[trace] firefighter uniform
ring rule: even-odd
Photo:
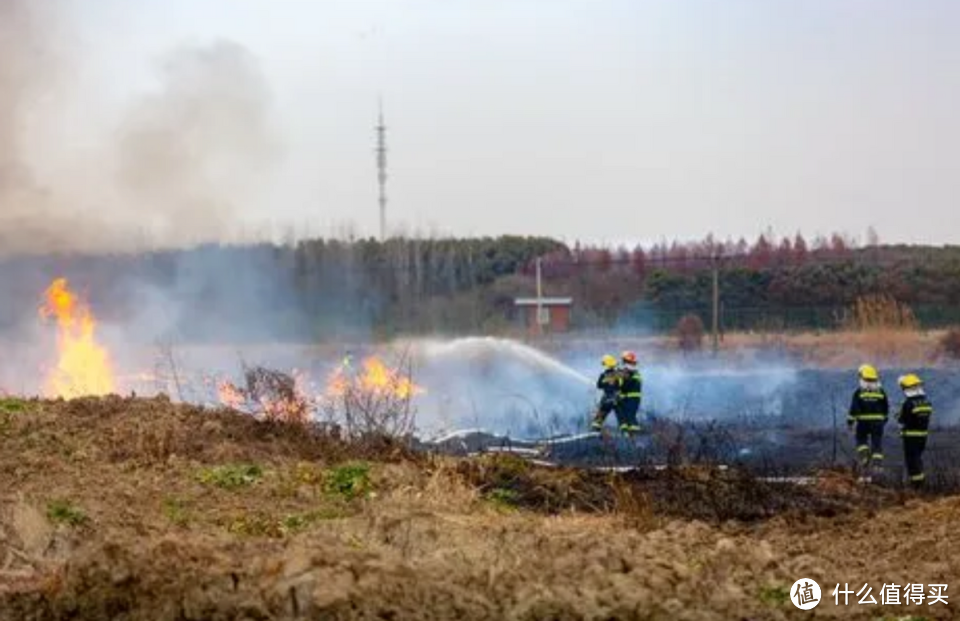
[[[925,479],[922,457],[926,447],[929,430],[929,425],[933,412],[932,404],[926,395],[921,380],[916,375],[910,374],[900,378],[900,385],[903,390],[905,398],[897,416],[897,421],[901,428],[901,435],[903,444],[905,465],[910,483],[913,487],[921,487]]]
[[[861,466],[866,466],[873,462],[877,463],[882,461],[884,457],[882,444],[884,429],[889,417],[889,401],[885,391],[880,383],[878,373],[872,366],[864,365],[859,369],[860,384],[853,394],[847,420],[848,427],[855,427],[856,448]]]
[[[632,352],[624,352],[622,359],[622,377],[617,408],[618,420],[621,432],[631,434],[638,433],[641,429],[638,422],[638,414],[642,397],[642,377],[636,366],[637,362],[636,355]]]
[[[617,366],[616,359],[612,356],[608,355],[603,357],[602,362],[604,370],[598,378],[596,386],[602,393],[598,407],[591,425],[594,430],[601,430],[608,415],[616,410],[621,380],[621,371]]]

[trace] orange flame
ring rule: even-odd
[[[359,391],[365,394],[394,396],[403,399],[407,399],[427,391],[423,388],[417,385],[408,377],[391,370],[377,356],[370,356],[363,361],[363,371],[352,379],[345,376],[345,370],[349,368],[348,360],[333,373],[328,382],[327,395],[334,397],[341,397],[347,394],[351,389]]]
[[[66,278],[56,278],[45,292],[45,302],[39,309],[42,318],[55,316],[58,327],[57,340],[58,362],[47,378],[46,389],[48,396],[70,398],[88,395],[103,395],[115,392],[115,381],[108,353],[95,339],[96,320],[86,305],[79,301],[69,289]]]
[[[306,379],[303,373],[295,369],[290,373],[294,381],[293,394],[256,394],[260,392],[243,388],[226,379],[216,380],[216,389],[220,403],[229,408],[241,411],[251,411],[263,415],[264,419],[303,424],[309,422],[314,400],[308,396]]]
[[[221,380],[217,382],[217,390],[220,402],[225,406],[236,409],[241,407],[245,403],[246,398],[242,391],[237,386],[226,380]]]

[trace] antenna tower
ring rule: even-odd
[[[386,204],[387,200],[386,195],[387,166],[386,153],[386,127],[384,124],[382,100],[379,105],[379,110],[378,125],[376,126],[377,138],[377,160],[379,191],[379,214],[380,240],[386,240]]]

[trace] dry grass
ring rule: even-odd
[[[938,352],[940,356],[950,361],[955,361],[960,360],[960,328],[951,328],[942,335],[938,341]]]
[[[71,403],[23,402],[3,428],[0,466],[0,621],[17,619],[392,618],[442,619],[627,618],[670,619],[782,618],[790,606],[759,594],[773,592],[804,574],[825,582],[839,575],[873,581],[907,579],[928,582],[960,571],[955,551],[959,536],[946,526],[960,508],[956,502],[878,510],[861,496],[876,497],[851,483],[832,492],[766,485],[707,469],[681,469],[662,475],[623,476],[534,467],[507,457],[470,461],[373,455],[363,446],[357,452],[303,429],[226,412],[205,412],[156,400],[104,399]],[[924,609],[930,618],[947,618],[942,610]],[[132,452],[137,446],[150,452],[146,457]],[[903,530],[916,522],[929,528]],[[84,520],[58,519],[80,513]]]
[[[896,300],[893,296],[882,294],[860,296],[849,309],[839,317],[838,322],[842,329],[855,332],[867,332],[878,331],[883,333],[892,332],[914,332],[918,330],[919,324],[909,306]]]
[[[705,330],[703,323],[699,316],[695,314],[687,314],[680,319],[675,327],[674,334],[679,350],[686,353],[695,352],[702,350]]]
[[[864,360],[874,360],[876,364],[914,366],[934,364],[940,359],[940,341],[945,332],[937,331],[876,330],[872,331],[855,331],[815,332],[780,334],[739,333],[726,335],[721,346],[721,355],[734,358],[750,355],[756,352],[774,352],[798,363],[819,368],[851,368],[862,364]]]

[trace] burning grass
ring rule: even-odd
[[[89,307],[71,291],[65,278],[59,278],[54,280],[45,292],[43,305],[39,309],[42,318],[56,318],[58,359],[47,380],[46,393],[53,397],[61,396],[68,398],[86,395],[104,395],[115,391],[116,385],[112,364],[105,348],[96,341],[95,334],[97,323]]]

